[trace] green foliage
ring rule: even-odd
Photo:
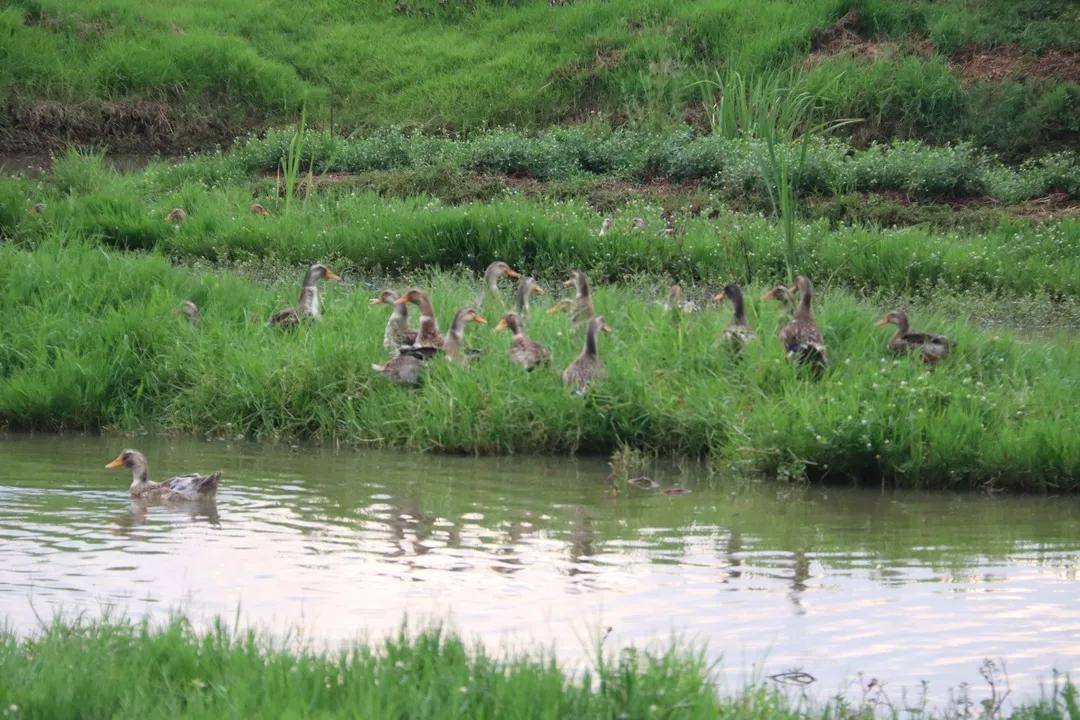
[[[265,328],[265,317],[294,300],[301,267],[269,286],[228,274],[173,269],[161,258],[110,253],[86,244],[48,242],[33,251],[0,247],[0,423],[12,429],[165,429],[231,438],[296,439],[466,452],[609,452],[624,444],[670,454],[741,460],[770,475],[801,468],[814,477],[893,482],[900,486],[1074,490],[1080,474],[1080,441],[1076,433],[1080,368],[1075,340],[1038,341],[981,331],[926,311],[914,315],[917,326],[945,332],[956,340],[956,351],[944,365],[929,373],[916,358],[895,359],[884,350],[889,333],[872,323],[882,313],[837,290],[823,290],[816,305],[833,365],[819,382],[791,368],[774,336],[781,319],[775,305],[757,301],[762,285],[747,286],[748,315],[760,337],[737,359],[712,347],[730,313],[711,309],[676,321],[654,301],[664,291],[652,286],[597,286],[593,298],[615,332],[600,341],[609,376],[583,400],[565,392],[557,373],[579,353],[581,339],[568,333],[566,317],[535,311],[528,324],[530,335],[552,347],[553,368],[526,374],[507,360],[507,338],[476,325],[467,332],[467,342],[484,353],[468,367],[432,362],[420,389],[393,387],[369,369],[385,357],[381,342],[386,313],[367,304],[382,282],[351,288],[325,287],[325,317],[318,324],[285,334]],[[436,274],[399,279],[395,285],[419,284],[429,289],[443,329],[453,311],[475,301],[478,279]],[[194,299],[203,313],[197,328],[171,313],[183,299]],[[514,262],[519,270],[538,273],[552,292],[561,278],[544,265]],[[503,306],[489,301],[482,310],[495,319]],[[915,265],[901,256],[898,267]],[[701,302],[707,292],[691,289]],[[469,263],[479,271],[487,260]]]

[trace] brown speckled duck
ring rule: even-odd
[[[427,295],[421,289],[413,288],[392,302],[396,305],[403,305],[407,303],[416,304],[420,310],[420,324],[416,339],[411,347],[421,351],[426,358],[443,348],[444,340],[439,330],[433,307]]]
[[[567,287],[573,286],[576,292],[573,300],[564,300],[557,303],[549,309],[547,313],[552,313],[569,310],[571,319],[571,331],[576,331],[580,326],[589,322],[595,314],[591,298],[591,289],[587,275],[583,271],[574,270],[568,279],[562,283]]]
[[[584,395],[593,382],[604,377],[607,372],[598,354],[597,337],[600,332],[610,333],[611,329],[604,321],[602,316],[594,316],[589,320],[584,347],[581,353],[565,370],[562,375],[563,383],[579,395]]]
[[[178,224],[184,222],[187,218],[187,213],[183,208],[177,207],[174,208],[167,214],[166,219],[170,222]]]
[[[305,317],[316,321],[320,316],[320,308],[317,285],[318,280],[340,281],[340,277],[319,262],[310,266],[304,278],[297,307],[286,308],[273,314],[268,321],[267,326],[288,329],[297,326]]]
[[[517,312],[523,317],[527,316],[530,310],[530,299],[533,294],[544,294],[543,288],[537,283],[533,277],[528,276],[520,278],[517,286],[516,297],[516,302]]]
[[[444,341],[442,349],[447,359],[452,362],[460,362],[472,354],[464,349],[464,331],[467,324],[472,323],[486,324],[487,320],[483,317],[471,306],[458,311],[453,318],[450,329]]]
[[[746,318],[743,293],[739,285],[733,283],[725,286],[713,299],[717,302],[722,302],[729,299],[732,304],[733,310],[733,318],[717,340],[717,345],[724,344],[736,350],[740,350],[747,344],[756,338],[756,334],[748,324]]]
[[[257,202],[251,204],[249,208],[250,213],[257,216],[262,217],[270,217],[270,211],[264,206]]]
[[[813,294],[812,285],[808,278],[799,275],[795,287],[788,291],[799,293],[799,300],[792,321],[779,330],[778,336],[786,351],[788,359],[797,363],[810,365],[818,375],[823,372],[828,363],[827,353],[818,324],[814,318],[811,307]]]
[[[221,470],[208,475],[192,474],[173,477],[166,482],[154,483],[148,480],[148,464],[145,456],[137,450],[125,449],[116,459],[106,465],[106,469],[113,469],[123,467],[130,469],[132,473],[132,483],[129,489],[130,495],[135,498],[173,500],[192,499],[213,495],[217,489],[221,475]]]
[[[407,385],[417,385],[421,382],[424,361],[411,354],[403,353],[392,358],[384,364],[372,364],[372,369],[394,384]]]
[[[933,364],[944,359],[949,355],[951,348],[951,340],[946,336],[938,334],[910,331],[909,326],[909,321],[905,312],[898,310],[893,310],[878,321],[877,326],[882,327],[892,323],[898,328],[888,343],[889,349],[898,354],[918,352],[926,364]]]
[[[194,302],[190,301],[185,301],[173,311],[176,314],[186,316],[192,326],[194,326],[198,324],[200,317],[200,313],[198,308]]]
[[[384,332],[383,346],[394,355],[398,354],[400,346],[413,346],[417,342],[418,332],[410,328],[408,322],[408,304],[395,304],[400,297],[399,293],[391,289],[383,291],[369,301],[369,306],[390,305],[391,313]]]
[[[507,329],[511,330],[512,335],[509,352],[511,360],[526,370],[531,371],[537,367],[547,364],[550,360],[550,352],[544,345],[527,337],[522,320],[518,314],[511,312],[505,314],[494,328],[495,333]]]

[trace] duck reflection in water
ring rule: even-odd
[[[594,545],[596,535],[592,521],[584,507],[578,506],[575,511],[569,530],[569,555],[573,565],[568,569],[567,574],[572,576],[589,572],[581,566],[591,563],[588,559],[596,554]]]
[[[160,519],[174,519],[186,515],[190,521],[198,523],[204,522],[215,527],[220,527],[220,519],[215,496],[202,496],[190,499],[131,498],[128,512],[118,515],[113,533],[122,536],[135,536],[134,530],[148,523],[152,513]]]

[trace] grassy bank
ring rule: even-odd
[[[819,382],[812,382],[791,369],[774,337],[779,313],[765,303],[751,301],[748,316],[762,337],[737,361],[711,348],[730,315],[712,309],[677,324],[655,303],[658,288],[599,287],[595,303],[616,331],[600,347],[611,376],[583,401],[564,392],[557,373],[580,351],[580,341],[568,335],[565,316],[539,313],[529,323],[530,335],[552,347],[553,370],[524,375],[506,360],[507,338],[471,328],[467,339],[485,354],[467,369],[434,363],[420,389],[391,387],[368,368],[383,357],[381,341],[386,315],[366,304],[375,287],[327,288],[326,316],[319,327],[289,335],[268,331],[263,322],[272,311],[295,300],[297,277],[264,286],[234,275],[172,268],[160,257],[131,256],[77,243],[50,242],[33,251],[0,248],[0,425],[15,429],[163,429],[226,437],[292,439],[463,452],[610,452],[624,443],[667,454],[707,455],[775,475],[793,474],[920,487],[1042,489],[1075,490],[1080,476],[1080,442],[1076,435],[1079,365],[1075,339],[1022,340],[1006,332],[981,332],[942,317],[916,316],[916,324],[952,335],[958,348],[945,366],[928,373],[915,360],[895,360],[883,350],[889,333],[872,325],[881,312],[840,291],[822,291],[819,314],[834,365]],[[429,287],[444,329],[453,311],[473,301],[478,283],[449,275],[409,277],[408,281]],[[197,330],[169,312],[190,297],[204,310]],[[498,308],[483,308],[495,320]]]
[[[717,71],[738,71],[749,76],[778,71],[800,73],[799,86],[819,94],[831,116],[865,118],[857,133],[862,140],[917,136],[936,143],[966,139],[1014,156],[1074,145],[1079,134],[1075,109],[1080,95],[1074,65],[1080,19],[1070,3],[999,0],[973,5],[962,0],[883,2],[876,0],[661,1],[625,0],[572,2],[480,0],[383,2],[330,0],[303,8],[281,0],[206,5],[190,0],[145,3],[132,0],[5,0],[0,6],[0,33],[5,37],[0,74],[6,92],[0,117],[0,140],[12,147],[79,142],[134,148],[174,148],[227,140],[249,127],[295,119],[304,105],[317,125],[369,129],[399,125],[456,131],[511,124],[534,129],[595,116],[610,124],[648,127],[704,118],[702,83]],[[985,51],[996,63],[971,62]]]
[[[686,205],[673,206],[675,235],[665,234],[664,205],[641,199],[615,204],[613,229],[602,237],[598,232],[602,218],[585,200],[530,199],[510,193],[491,201],[450,206],[424,196],[392,200],[344,183],[327,183],[286,210],[272,179],[252,178],[231,159],[205,158],[178,164],[157,164],[135,174],[120,174],[106,168],[99,158],[73,155],[58,160],[51,174],[39,180],[9,179],[0,181],[0,235],[29,248],[52,237],[83,238],[116,249],[156,249],[182,262],[261,258],[296,265],[317,258],[366,273],[409,272],[421,268],[481,267],[496,259],[553,273],[583,267],[598,280],[622,280],[644,273],[669,275],[683,280],[769,283],[787,274],[780,228],[761,217],[728,213],[723,199],[702,193]],[[921,296],[943,287],[1015,296],[1044,296],[1054,300],[1080,297],[1080,220],[1045,223],[1003,217],[985,234],[966,231],[941,232],[926,228],[880,229],[870,226],[835,226],[826,219],[798,226],[794,246],[802,271],[818,280],[858,288]],[[185,207],[188,219],[177,225],[165,220],[171,207]],[[248,209],[253,196],[270,210],[270,217],[253,216]],[[47,205],[39,216],[26,212],[38,201]],[[633,217],[646,219],[644,230],[632,229]]]
[[[449,633],[431,629],[417,634],[401,633],[379,643],[356,643],[340,651],[299,650],[251,632],[235,633],[220,625],[207,632],[197,632],[181,619],[159,628],[126,622],[74,623],[55,622],[28,640],[6,633],[0,634],[0,697],[9,718],[111,717],[115,718],[258,717],[553,718],[663,717],[668,718],[869,718],[882,716],[874,697],[834,699],[815,707],[761,684],[722,694],[701,654],[678,646],[662,652],[623,651],[617,658],[599,649],[596,661],[578,676],[568,674],[547,651],[495,657]],[[995,707],[990,718],[1080,719],[1074,686],[1054,684],[1051,694],[1006,712]]]

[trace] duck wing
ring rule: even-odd
[[[300,321],[300,317],[298,311],[294,308],[286,308],[273,314],[267,322],[268,327],[278,327],[284,329],[292,328],[298,325]]]
[[[167,488],[170,493],[187,497],[193,497],[212,494],[217,490],[221,475],[221,470],[208,475],[194,474],[177,476],[161,484],[163,489]]]
[[[411,354],[401,354],[382,365],[374,364],[371,368],[392,383],[403,385],[415,385],[420,383],[423,364],[423,360]]]

